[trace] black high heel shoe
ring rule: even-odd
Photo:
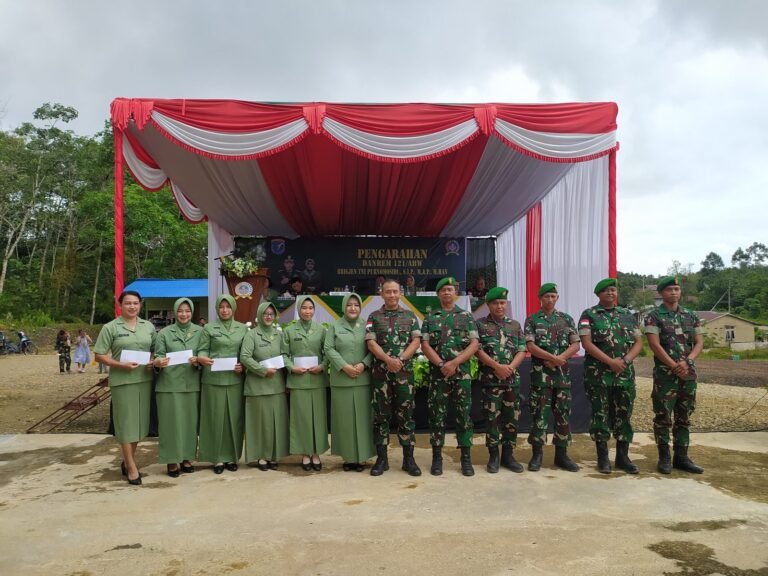
[[[301,465],[303,470],[306,471],[312,471],[312,466],[311,459],[308,458],[307,462],[302,461]]]
[[[224,465],[228,471],[232,472],[236,472],[238,469],[238,464],[233,462],[228,462],[224,464]]]
[[[167,475],[172,478],[177,478],[181,475],[181,471],[179,467],[177,463],[175,470],[171,468],[172,464],[167,464]]]
[[[257,468],[261,471],[268,471],[269,469],[269,465],[268,461],[258,461],[257,464]]]
[[[224,470],[224,464],[215,464],[213,467],[213,472],[218,475],[222,474]]]
[[[276,461],[267,461],[267,463],[269,470],[277,470],[278,468],[278,462]]]
[[[196,472],[194,466],[189,463],[182,462],[180,468],[182,473],[188,474]]]
[[[311,468],[315,471],[321,471],[322,467],[322,462],[318,461],[319,462],[311,462]]]

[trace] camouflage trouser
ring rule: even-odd
[[[390,422],[394,413],[394,421],[400,444],[404,446],[410,446],[415,444],[414,430],[415,424],[413,413],[414,407],[413,387],[411,378],[393,377],[392,380],[373,380],[372,398],[373,414],[373,437],[375,445],[385,445],[389,444]]]
[[[455,427],[458,446],[463,447],[472,447],[473,423],[471,417],[471,405],[472,397],[471,388],[472,380],[467,376],[462,379],[453,379],[447,380],[441,377],[437,377],[433,375],[429,385],[428,400],[428,415],[430,430],[430,445],[440,447],[444,446],[446,424],[449,398],[455,409],[456,415]]]
[[[656,444],[669,445],[671,428],[675,446],[689,446],[689,435],[690,417],[695,409],[695,404],[697,384],[696,380],[684,380],[672,375],[668,368],[655,367],[654,372],[652,398],[653,407],[655,416],[653,425]]]
[[[500,444],[516,447],[518,423],[520,412],[520,397],[518,387],[483,386],[483,407],[486,418],[486,446],[495,447]]]
[[[548,424],[552,415],[554,415],[554,428],[553,445],[567,447],[571,441],[570,420],[571,398],[570,377],[566,374],[553,375],[545,371],[540,367],[534,366],[531,372],[531,377],[529,399],[529,407],[532,421],[528,442],[532,444],[546,444]]]
[[[618,386],[592,385],[587,388],[591,406],[590,435],[593,441],[608,441],[611,437],[611,431],[617,441],[631,442],[633,438],[633,431],[631,419],[636,392],[635,386]]]
[[[64,353],[59,353],[59,366],[60,372],[64,372],[66,370],[70,370],[71,362],[71,357],[69,351]]]

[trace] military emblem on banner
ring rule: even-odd
[[[286,240],[281,238],[275,238],[271,240],[271,244],[270,248],[273,255],[281,255],[285,253],[286,249]]]
[[[454,255],[458,256],[460,251],[460,244],[456,239],[451,239],[446,242],[445,247],[446,252],[445,255]]]
[[[251,299],[253,292],[253,287],[250,282],[245,281],[238,283],[235,287],[235,299]]]

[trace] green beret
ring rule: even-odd
[[[549,293],[553,293],[557,294],[557,287],[555,283],[545,283],[541,285],[541,286],[538,292],[538,296],[541,297],[545,294]]]
[[[661,278],[658,282],[656,288],[657,292],[661,292],[664,289],[669,286],[679,286],[678,280],[676,276],[667,276]]]
[[[618,281],[614,278],[605,278],[597,283],[594,289],[594,293],[597,295],[606,289],[613,286],[616,287],[618,286]]]
[[[502,287],[494,287],[487,292],[485,299],[486,303],[489,303],[495,300],[501,299],[502,300],[507,300],[508,290]]]
[[[438,282],[436,286],[436,292],[438,292],[445,286],[455,286],[458,290],[458,283],[455,278],[451,277],[445,277]]]

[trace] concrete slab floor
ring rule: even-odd
[[[433,478],[428,472],[430,453],[426,436],[419,435],[416,459],[425,474],[415,479],[402,472],[400,448],[390,447],[390,471],[376,479],[365,473],[343,472],[339,458],[325,455],[322,473],[303,473],[295,456],[282,462],[278,471],[263,472],[248,466],[216,476],[207,465],[198,465],[196,473],[171,480],[157,461],[157,444],[150,440],[140,444],[139,462],[145,475],[143,487],[130,487],[120,475],[118,446],[111,437],[94,435],[34,435],[0,436],[0,575],[75,575],[338,574],[417,574],[654,575],[663,574],[751,576],[768,575],[768,432],[694,435],[689,455],[707,470],[701,477],[678,472],[666,477],[655,473],[656,453],[651,437],[638,434],[630,454],[642,470],[638,476],[597,474],[593,445],[587,436],[577,436],[569,453],[583,468],[575,474],[552,468],[553,448],[546,447],[544,465],[539,473],[485,472],[487,455],[482,436],[476,436],[473,454],[476,476],[465,479],[459,472],[457,449],[446,449],[445,475]],[[531,457],[526,445],[515,451],[521,462]]]

